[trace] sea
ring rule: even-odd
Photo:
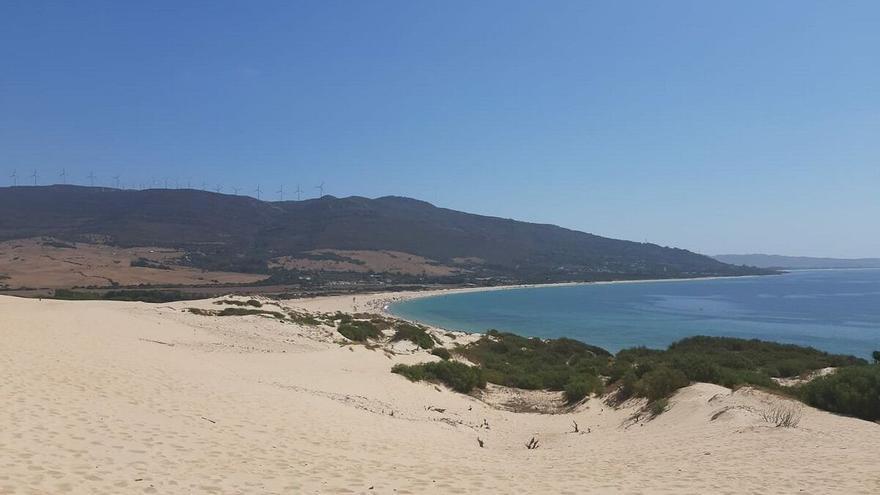
[[[729,278],[605,283],[535,287],[446,294],[394,303],[388,311],[400,317],[451,330],[478,332],[494,329],[540,338],[569,337],[616,352],[620,349],[637,346],[661,349],[682,338],[697,335],[725,336],[765,340],[809,346],[825,351],[869,358],[873,350],[880,350],[880,269],[791,271],[780,275]]]

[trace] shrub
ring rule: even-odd
[[[596,376],[573,377],[565,386],[563,391],[565,399],[569,404],[573,404],[579,402],[591,394],[600,392],[601,388],[601,381]]]
[[[872,356],[873,359],[875,364],[880,364],[880,350],[876,351],[873,351]]]
[[[441,347],[435,347],[431,352],[431,354],[439,357],[444,360],[448,360],[451,359],[451,354],[449,350],[445,348]]]
[[[270,316],[282,320],[287,319],[285,315],[279,312],[237,307],[230,308],[225,308],[218,313],[217,316],[238,316],[261,315]]]
[[[802,416],[802,409],[800,405],[789,402],[779,402],[772,405],[760,413],[763,420],[778,427],[788,427],[793,428],[798,426]]]
[[[660,398],[649,404],[648,409],[652,417],[656,417],[666,411],[668,407],[668,400],[665,398]]]
[[[365,342],[369,339],[376,339],[380,337],[381,333],[371,322],[367,321],[349,320],[351,321],[345,321],[339,325],[337,331],[349,340],[360,342]]]
[[[293,311],[288,313],[289,320],[300,325],[315,326],[319,325],[321,322],[313,316],[306,314]]]
[[[697,336],[684,339],[673,344],[666,350],[652,350],[641,347],[622,350],[617,355],[609,371],[610,379],[619,383],[618,400],[624,400],[634,395],[646,397],[655,400],[692,381],[709,382],[732,388],[741,385],[755,385],[770,388],[781,389],[771,378],[797,375],[829,366],[837,367],[864,364],[864,360],[849,356],[829,354],[812,348],[778,343],[722,337]]]
[[[681,340],[669,346],[667,353],[673,355],[680,354],[700,355],[709,358],[719,366],[725,368],[761,371],[772,377],[781,377],[796,376],[806,372],[827,367],[838,367],[865,364],[864,360],[851,356],[831,354],[808,347],[764,341],[722,337],[695,336]]]
[[[263,304],[259,301],[255,299],[250,299],[246,301],[242,301],[230,299],[215,301],[214,304],[219,305],[228,304],[226,305],[243,306],[250,306],[256,308],[260,308]]]
[[[199,308],[187,308],[187,311],[193,314],[194,314],[202,316],[215,316],[216,314],[215,312],[211,310],[207,310]]]
[[[570,339],[550,339],[546,340],[522,337],[514,334],[490,330],[485,336],[470,344],[458,348],[457,352],[483,368],[487,381],[501,385],[527,389],[545,389],[562,391],[574,377],[596,377],[608,368],[610,355],[606,350]]]
[[[463,363],[455,361],[441,361],[412,365],[396,364],[391,371],[401,375],[412,381],[438,381],[461,393],[469,393],[475,388],[485,388],[486,382],[479,367],[469,366]]]
[[[850,367],[839,369],[834,373],[814,380],[800,387],[799,392],[800,397],[808,404],[818,408],[841,414],[851,415],[865,420],[874,421],[880,420],[880,365],[867,365]]]
[[[333,317],[334,320],[339,320],[341,324],[342,323],[348,323],[353,321],[354,320],[352,316],[352,315],[340,312],[337,311]]]
[[[658,366],[658,367],[646,373],[640,378],[635,387],[637,395],[646,398],[650,401],[655,401],[668,396],[678,389],[688,385],[690,382],[687,377],[682,371],[664,366]]]
[[[404,322],[399,322],[394,327],[396,331],[391,340],[394,341],[409,340],[423,349],[430,349],[434,347],[435,343],[433,339],[426,331],[423,327]]]
[[[622,377],[619,382],[617,397],[618,401],[623,401],[631,397],[636,394],[637,390],[636,386],[638,381],[638,377],[633,369],[629,369]]]

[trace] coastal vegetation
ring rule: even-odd
[[[238,316],[261,315],[274,317],[282,320],[286,319],[286,315],[277,311],[270,311],[259,309],[255,309],[240,307],[232,307],[230,308],[225,308],[218,312],[216,316]]]
[[[399,322],[394,325],[395,333],[390,340],[394,341],[409,340],[423,349],[432,349],[435,345],[435,341],[427,332],[425,327],[419,326],[406,322]]]
[[[623,350],[614,355],[600,348],[570,339],[538,339],[492,330],[470,344],[457,346],[452,352],[435,353],[444,361],[410,365],[396,365],[392,371],[415,381],[424,380],[441,382],[460,392],[469,393],[486,382],[523,389],[560,391],[568,403],[577,403],[592,395],[603,395],[607,390],[606,400],[615,405],[631,398],[645,398],[648,402],[647,410],[653,415],[661,414],[668,406],[667,398],[679,389],[695,382],[713,383],[727,387],[754,386],[773,391],[821,409],[869,420],[880,420],[880,363],[871,364],[854,356],[831,354],[808,347],[755,340],[721,337],[696,336],[681,340],[662,350],[640,347]],[[775,379],[807,376],[824,368],[833,368],[835,372],[798,385],[784,386]],[[789,420],[781,421],[785,427],[797,422],[795,415],[789,415]],[[473,364],[451,360],[454,355]]]
[[[356,320],[349,320],[340,322],[337,331],[343,336],[350,340],[358,342],[365,342],[369,339],[376,339],[381,336],[381,332],[374,323],[370,321]]]
[[[450,360],[452,357],[451,352],[447,349],[443,347],[436,347],[431,350],[431,354],[436,356],[444,360]]]
[[[506,386],[527,389],[542,389],[562,391],[569,384],[579,384],[579,388],[589,387],[591,392],[599,392],[600,384],[596,377],[608,368],[611,354],[603,349],[574,340],[565,338],[544,340],[535,338],[528,338],[509,333],[490,330],[485,336],[467,346],[459,346],[456,350],[461,356],[478,365],[484,370],[487,381]]]
[[[411,365],[397,364],[392,368],[392,372],[402,375],[412,381],[438,381],[461,393],[468,393],[477,388],[485,388],[486,380],[482,369],[476,366],[472,366],[456,361],[440,361]]]
[[[258,308],[262,307],[263,304],[259,301],[255,299],[251,299],[244,301],[232,299],[222,299],[224,300],[215,301],[214,304],[217,305],[225,305],[244,306],[248,306]]]
[[[618,398],[625,399],[634,396],[655,400],[668,395],[691,382],[708,382],[731,388],[744,385],[758,386],[773,389],[783,388],[772,379],[798,376],[811,371],[829,367],[837,368],[865,364],[864,360],[850,356],[830,354],[811,348],[779,343],[723,337],[696,336],[687,338],[671,344],[666,350],[657,350],[641,347],[622,350],[616,355],[609,374],[609,381],[619,383]]]
[[[833,374],[818,378],[800,387],[799,394],[803,401],[812,406],[822,409],[841,414],[849,415],[872,421],[880,421],[880,362],[871,365],[847,367],[839,370]]]

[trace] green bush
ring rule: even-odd
[[[681,340],[669,346],[667,353],[674,356],[685,354],[693,356],[697,355],[705,357],[723,368],[740,369],[762,372],[772,377],[786,377],[797,376],[803,373],[826,367],[838,367],[865,364],[864,360],[851,356],[831,354],[808,347],[764,341],[754,339],[750,340],[724,337],[695,336]]]
[[[569,404],[573,404],[579,402],[593,393],[601,393],[602,389],[602,385],[601,381],[597,376],[572,377],[564,387],[563,392],[566,400]]]
[[[439,380],[458,390],[472,390],[473,384],[489,382],[516,388],[562,390],[567,401],[574,403],[594,393],[602,393],[603,383],[599,376],[608,376],[608,382],[617,388],[616,400],[622,401],[634,396],[648,398],[650,411],[656,415],[666,408],[665,398],[694,381],[714,383],[731,388],[740,385],[752,385],[775,389],[783,393],[796,393],[779,385],[771,378],[797,375],[827,367],[837,367],[838,372],[800,387],[797,391],[802,400],[818,408],[871,420],[880,419],[880,365],[868,365],[865,360],[850,356],[829,354],[812,348],[754,340],[702,336],[687,338],[670,345],[665,351],[640,347],[622,350],[614,357],[602,349],[569,339],[536,339],[492,330],[475,342],[455,348],[457,353],[477,364],[479,368],[451,361],[412,366],[396,366],[394,371],[414,380]],[[447,349],[437,348],[432,353],[449,360]],[[880,358],[880,350],[873,357]]]
[[[255,299],[250,299],[246,301],[242,301],[230,299],[215,301],[214,304],[219,305],[228,304],[226,305],[243,306],[249,306],[253,307],[258,308],[262,307],[262,303]]]
[[[431,355],[432,354],[439,357],[444,360],[448,360],[451,359],[451,354],[449,350],[445,348],[441,347],[436,347],[431,351]]]
[[[341,324],[342,323],[348,323],[353,321],[354,319],[352,315],[340,312],[336,312],[334,316],[333,317],[334,320],[339,320]]]
[[[286,316],[282,313],[275,311],[270,311],[246,308],[238,307],[233,307],[231,308],[225,308],[218,313],[217,316],[237,316],[260,315],[270,316],[282,320],[286,319]]]
[[[649,404],[648,409],[652,416],[657,416],[661,414],[667,410],[668,404],[668,400],[665,398],[661,398]]]
[[[625,400],[635,395],[637,391],[637,387],[638,377],[633,369],[630,369],[623,375],[619,381],[618,398],[620,401]]]
[[[308,314],[292,311],[287,314],[289,320],[293,322],[301,325],[312,326],[316,326],[322,323],[313,316]]]
[[[412,365],[396,364],[391,371],[402,375],[412,381],[438,381],[461,393],[469,393],[475,388],[484,388],[486,384],[481,368],[471,366],[455,361],[441,361]]]
[[[670,345],[667,350],[653,350],[640,347],[622,350],[617,354],[609,372],[611,380],[620,383],[618,399],[623,400],[634,395],[657,399],[666,390],[675,385],[684,386],[691,381],[714,383],[731,388],[742,385],[753,385],[781,389],[771,378],[794,376],[825,367],[839,367],[865,364],[864,360],[849,356],[829,354],[812,348],[786,344],[733,338],[697,336],[684,339]],[[657,369],[663,369],[658,373],[652,373]]]
[[[873,359],[875,364],[880,364],[880,351],[873,351],[872,356]]]
[[[635,389],[638,396],[647,398],[651,402],[668,396],[678,389],[687,386],[690,382],[687,377],[682,371],[664,366],[660,366],[646,373],[636,382]]]
[[[880,420],[880,365],[867,365],[843,368],[830,375],[818,378],[800,387],[799,394],[803,401],[812,406],[832,412],[854,416],[865,420],[874,421]]]
[[[368,321],[350,320],[340,324],[337,331],[345,337],[350,340],[358,342],[365,342],[369,339],[376,339],[380,337],[381,333],[374,324]]]
[[[487,381],[501,385],[526,389],[544,389],[561,391],[574,377],[596,377],[607,370],[611,355],[605,350],[570,339],[550,339],[526,338],[513,334],[490,330],[487,334],[471,344],[458,348],[457,352],[483,368]]]
[[[391,340],[394,341],[409,340],[423,349],[430,349],[434,347],[435,343],[432,337],[427,332],[425,328],[404,322],[398,322],[394,327],[396,331]]]

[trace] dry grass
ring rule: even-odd
[[[793,402],[786,401],[784,402],[776,402],[772,404],[767,408],[760,412],[760,415],[763,420],[777,427],[794,428],[798,426],[803,415],[802,406]]]
[[[0,271],[4,275],[0,288],[37,288],[108,287],[118,284],[124,286],[143,284],[188,285],[230,283],[249,283],[264,279],[267,275],[203,271],[195,268],[178,265],[179,259],[186,254],[178,250],[150,247],[121,248],[102,244],[64,243],[48,238],[33,238],[0,242]],[[136,260],[145,260],[144,264],[153,266],[130,266]]]

